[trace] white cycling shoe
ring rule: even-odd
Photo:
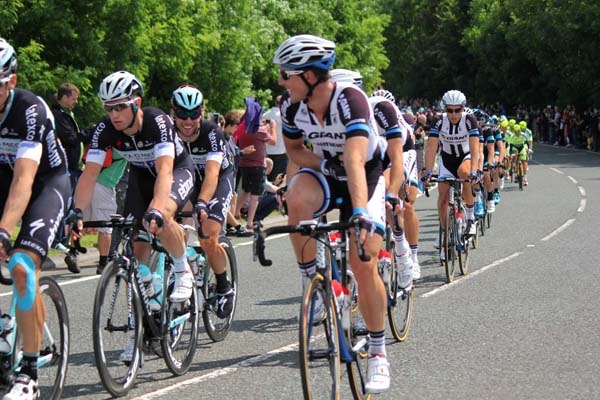
[[[389,363],[384,355],[369,356],[367,363],[367,377],[365,385],[365,392],[372,394],[379,394],[389,389],[390,385]]]
[[[38,399],[40,398],[40,394],[37,381],[25,374],[19,374],[9,392],[4,395],[2,399],[5,400],[21,400]]]
[[[175,280],[173,290],[169,297],[169,300],[174,303],[183,302],[190,299],[194,285],[194,275],[190,270],[185,272],[175,272]]]

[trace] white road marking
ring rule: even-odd
[[[562,175],[564,175],[564,172],[558,169],[554,168],[550,168],[550,170],[551,170]]]
[[[569,226],[575,222],[575,219],[568,219],[563,225],[556,229],[548,235],[545,237],[540,240],[542,241],[547,241],[557,235],[564,230]]]
[[[569,180],[570,179],[574,184],[578,184],[577,180],[574,178],[570,176],[567,176]]]
[[[455,280],[451,283],[442,286],[425,293],[418,296],[420,298],[425,298],[433,296],[439,293],[468,280],[492,268],[502,264],[515,258],[524,253],[521,252],[516,252],[504,258],[497,260],[490,264],[481,268],[481,269],[475,271],[466,276]]]
[[[293,343],[270,351],[264,354],[250,358],[227,367],[196,377],[163,388],[143,395],[133,399],[136,400],[147,400],[159,397],[175,390],[179,390],[183,387],[193,385],[231,373],[236,371],[241,368],[251,367],[255,364],[259,363],[276,355],[286,352],[296,350],[298,347],[298,343]]]
[[[582,186],[578,186],[579,191],[582,197],[586,197],[586,192],[584,187]]]
[[[584,211],[586,206],[587,200],[588,199],[585,198],[581,199],[579,208],[578,208],[577,212],[580,213]]]

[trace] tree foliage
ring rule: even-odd
[[[19,84],[49,99],[61,82],[69,81],[81,88],[80,104],[76,113],[83,124],[94,123],[103,113],[96,96],[97,88],[103,77],[117,70],[129,70],[140,77],[146,90],[145,102],[168,109],[170,93],[180,84],[191,83],[199,87],[204,94],[209,111],[225,112],[230,109],[243,107],[243,97],[254,96],[266,107],[282,89],[277,84],[277,69],[272,63],[272,55],[279,44],[288,36],[301,33],[320,35],[336,42],[338,53],[335,67],[357,70],[362,73],[367,92],[382,84],[400,96],[437,98],[449,88],[460,88],[472,99],[484,102],[499,100],[508,104],[561,102],[579,104],[600,103],[600,81],[595,67],[600,55],[600,2],[585,0],[203,0],[103,0],[91,2],[72,0],[4,0],[0,2],[1,35],[17,48],[19,63]]]

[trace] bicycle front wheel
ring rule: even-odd
[[[390,328],[392,334],[396,340],[401,342],[405,340],[408,335],[412,318],[413,298],[413,292],[412,288],[407,290],[400,288],[397,282],[397,278],[398,272],[394,256],[392,256],[392,271],[390,281],[386,288],[387,296],[387,311]]]
[[[447,283],[451,283],[454,279],[455,275],[457,253],[456,249],[457,231],[457,221],[452,207],[447,207],[446,227],[445,234],[445,247],[446,259],[444,265],[445,266],[446,278]]]
[[[165,276],[163,293],[167,293],[163,298],[163,305],[161,311],[161,319],[163,326],[164,337],[161,342],[165,362],[170,371],[174,374],[178,376],[187,372],[193,360],[196,349],[198,329],[198,292],[195,286],[192,291],[192,295],[190,299],[184,302],[172,303],[169,298],[174,286],[174,272],[172,268],[166,268],[164,272]]]
[[[230,315],[226,318],[219,318],[215,312],[217,305],[217,287],[216,278],[211,268],[207,265],[204,272],[204,283],[202,288],[205,304],[202,311],[202,315],[205,329],[209,337],[215,342],[222,341],[228,335],[236,310],[239,286],[238,281],[237,261],[231,240],[224,236],[220,236],[219,243],[225,251],[227,262],[227,276],[232,288],[234,292],[233,305],[233,309]]]
[[[42,335],[42,340],[38,362],[38,384],[41,399],[61,399],[68,367],[70,335],[68,312],[64,295],[58,283],[52,277],[41,277],[39,284],[45,311],[45,320]],[[12,365],[18,365],[22,357],[22,349],[17,326],[15,333],[16,340],[12,357]]]
[[[300,312],[299,343],[299,355],[303,393],[306,400],[317,398],[339,400],[341,396],[340,389],[341,382],[339,340],[337,318],[333,298],[329,296],[325,286],[326,282],[324,277],[318,272],[306,285]]]
[[[477,240],[477,229],[474,237],[469,238],[467,234],[463,232],[459,232],[457,236],[460,241],[460,250],[457,249],[457,256],[460,270],[462,275],[468,275],[470,246],[469,241],[473,240],[474,244]],[[482,224],[485,222],[481,219],[480,223]]]
[[[346,363],[346,367],[353,398],[359,400],[366,400],[371,399],[371,395],[365,392],[366,373],[368,358],[368,349],[367,328],[358,306],[358,288],[354,281],[349,281],[349,287],[351,298],[350,328],[345,332],[347,340],[340,344],[341,357]],[[353,352],[349,346],[356,347],[356,352]]]
[[[109,262],[104,269],[96,290],[93,314],[93,345],[96,365],[103,385],[110,394],[117,397],[126,395],[132,387],[139,368],[141,358],[142,326],[142,313],[141,304],[135,293],[129,290],[127,270],[118,266],[115,262]],[[121,262],[118,257],[117,262]]]

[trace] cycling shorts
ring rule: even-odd
[[[220,171],[220,175],[214,195],[208,204],[208,218],[217,221],[222,225],[226,221],[227,213],[230,207],[234,192],[234,177],[235,171],[230,168],[229,169]],[[190,196],[190,200],[194,205],[197,200],[202,186],[199,185],[195,185]]]

